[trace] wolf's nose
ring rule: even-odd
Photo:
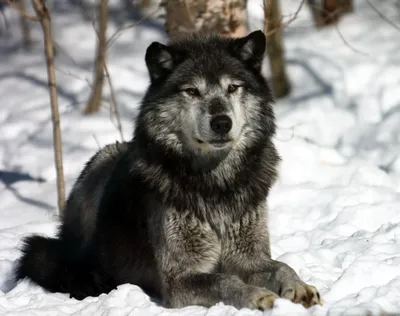
[[[232,126],[232,121],[230,117],[226,115],[218,115],[213,118],[210,123],[212,130],[216,133],[222,135],[227,133],[231,130]]]

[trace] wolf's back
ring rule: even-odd
[[[66,207],[62,215],[62,225],[59,234],[60,239],[63,239],[72,250],[69,255],[78,256],[80,252],[85,252],[90,243],[95,231],[99,206],[102,199],[105,187],[115,168],[120,158],[129,148],[128,142],[121,143],[117,142],[105,146],[96,152],[86,164],[72,188],[66,203]]]

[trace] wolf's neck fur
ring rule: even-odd
[[[140,151],[141,160],[134,162],[135,166],[149,188],[167,205],[180,208],[182,211],[195,208],[202,204],[207,208],[223,204],[227,209],[244,211],[246,209],[253,209],[264,203],[270,189],[277,175],[276,166],[279,161],[279,157],[273,144],[267,137],[255,143],[244,152],[237,153],[233,152],[216,164],[215,168],[207,171],[193,169],[193,162],[191,157],[177,154],[171,150],[152,140],[147,133],[140,129],[134,139],[134,149]],[[238,156],[236,160],[235,154]]]

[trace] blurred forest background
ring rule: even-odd
[[[58,184],[58,205],[61,210],[65,200],[62,158],[62,140],[58,104],[58,94],[63,88],[57,84],[57,72],[63,72],[74,78],[76,74],[72,71],[57,69],[57,56],[65,56],[73,61],[71,54],[72,47],[65,49],[55,36],[53,12],[60,14],[67,18],[70,12],[80,12],[82,21],[93,25],[93,36],[96,40],[95,55],[87,56],[90,61],[84,67],[91,70],[93,77],[85,79],[90,89],[90,93],[81,108],[82,115],[91,115],[99,111],[106,103],[109,107],[111,116],[122,140],[124,139],[116,92],[107,66],[108,50],[124,32],[143,24],[147,27],[162,30],[167,38],[174,38],[183,33],[216,33],[223,36],[234,37],[244,36],[249,32],[248,1],[244,0],[115,0],[47,0],[0,0],[0,42],[16,33],[21,32],[21,40],[13,49],[23,49],[28,53],[43,46],[40,36],[34,29],[40,24],[44,41],[44,54],[46,58],[46,63],[53,124],[53,137]],[[267,45],[265,74],[271,82],[273,92],[277,100],[287,97],[291,92],[292,80],[288,75],[286,68],[284,33],[297,18],[300,11],[306,6],[312,18],[307,29],[313,28],[316,32],[325,28],[334,28],[341,38],[344,45],[356,53],[363,54],[351,45],[340,31],[338,26],[344,16],[352,14],[357,11],[357,4],[369,5],[379,18],[398,29],[399,21],[392,21],[387,15],[388,1],[393,10],[400,10],[400,1],[386,0],[379,1],[365,0],[360,1],[346,0],[302,0],[292,1],[292,10],[290,14],[283,14],[281,0],[266,0],[258,2],[258,9],[264,17],[263,30],[267,36]],[[109,98],[104,98],[104,89],[108,89]],[[386,11],[379,8],[384,2]],[[108,31],[112,25],[113,31]]]

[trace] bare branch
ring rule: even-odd
[[[62,48],[60,44],[58,44],[54,39],[53,41],[54,45],[59,51],[63,52],[68,59],[70,59],[70,60],[73,64],[79,68],[81,68],[81,67],[67,52]]]
[[[293,21],[297,19],[298,15],[300,12],[306,0],[302,0],[299,6],[295,12],[287,22],[279,24],[281,25],[271,30],[268,30],[265,34],[267,37],[273,34],[279,29],[283,28],[287,28]],[[264,10],[270,6],[270,1],[272,0],[265,0],[264,3]],[[281,20],[283,19],[282,17]]]
[[[124,140],[122,128],[121,120],[119,112],[118,104],[117,102],[115,93],[111,78],[109,73],[108,68],[106,63],[104,63],[104,70],[106,74],[108,83],[109,84],[111,99],[112,110],[117,122],[117,128],[120,134],[121,139],[122,143]]]
[[[36,21],[37,22],[41,20],[36,16],[31,15],[20,9],[20,7],[11,0],[5,0],[8,5],[17,11],[27,19],[32,21]]]
[[[58,67],[55,67],[55,68],[58,72],[67,76],[69,76],[82,81],[85,81],[92,90],[93,88],[92,83],[90,81],[87,77],[84,78],[70,72],[71,71],[66,71]]]
[[[370,0],[367,0],[367,2],[374,11],[384,20],[389,24],[393,26],[395,28],[400,31],[400,26],[396,24],[392,21],[390,20],[381,12],[379,10]]]
[[[128,29],[136,27],[138,25],[145,20],[153,16],[158,12],[159,12],[159,6],[156,10],[144,16],[138,21],[134,23],[128,25],[122,26],[115,31],[110,37],[107,41],[106,46],[107,44],[107,48],[111,46],[120,35],[122,32]]]
[[[370,56],[368,53],[361,51],[353,47],[346,39],[339,28],[338,23],[335,23],[334,25],[337,32],[339,36],[345,45],[349,48],[354,52],[365,56]],[[316,6],[315,5],[315,9],[328,14],[325,18],[328,19],[333,15],[337,14],[337,10],[333,11],[334,12],[329,12],[323,9]]]
[[[302,0],[299,6],[295,12],[289,20],[283,24],[283,27],[287,27],[288,26],[295,20],[296,20],[305,2],[305,0]]]
[[[101,147],[95,134],[92,134],[93,137],[97,145],[99,150],[101,149]]]

